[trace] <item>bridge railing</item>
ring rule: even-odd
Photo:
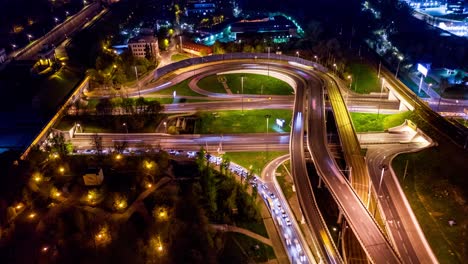
[[[303,65],[313,67],[321,71],[326,72],[329,70],[322,65],[315,62],[307,60],[303,58],[295,56],[290,56],[281,54],[271,53],[229,53],[227,54],[220,54],[193,58],[187,59],[167,65],[156,70],[154,77],[157,78],[179,69],[190,66],[198,64],[213,62],[217,62],[226,60],[247,59],[251,59],[253,63],[256,59],[266,60],[274,60],[285,61],[302,64]]]

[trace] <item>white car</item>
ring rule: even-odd
[[[300,253],[302,250],[302,249],[297,239],[294,239],[295,246],[297,251]]]
[[[284,236],[287,247],[288,246],[292,245],[291,244],[290,236],[286,233],[284,233]]]

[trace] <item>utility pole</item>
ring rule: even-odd
[[[384,87],[385,80],[386,79],[382,78],[382,83],[381,90],[379,98],[378,107],[378,112],[377,119],[379,118],[380,110],[380,106],[382,98],[383,89]]]
[[[268,161],[269,157],[268,140],[269,126],[269,118],[272,116],[268,114],[266,116],[265,114],[266,122],[266,135],[267,139],[266,144],[266,158]]]
[[[270,75],[269,74],[269,70],[270,56],[270,48],[272,48],[268,46],[267,48],[268,52],[268,62],[267,66],[268,78]]]
[[[140,85],[138,77],[137,66],[134,66],[135,73],[137,84],[138,93],[139,97],[141,96],[140,93]]]
[[[381,61],[379,61],[378,74],[378,80],[380,78],[381,66]]]
[[[404,171],[403,180],[404,182],[407,172],[408,164],[409,160],[406,160],[405,168]]]
[[[241,76],[241,112],[243,115],[243,95],[244,97],[243,92],[244,80],[244,76]]]

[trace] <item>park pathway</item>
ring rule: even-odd
[[[272,244],[271,240],[258,234],[246,229],[235,226],[227,225],[210,224],[212,225],[210,226],[216,230],[224,232],[231,232],[240,233],[250,237],[259,241],[267,245],[272,246]]]

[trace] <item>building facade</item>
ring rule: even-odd
[[[134,57],[142,58],[146,58],[152,60],[156,60],[159,56],[159,52],[158,39],[154,35],[153,30],[142,30],[138,36],[130,39],[128,43],[128,47],[131,51]]]
[[[0,64],[4,63],[7,59],[7,55],[5,49],[1,48],[3,49],[0,49]]]
[[[464,13],[465,1],[466,0],[447,0],[446,11],[447,13],[462,14]]]

